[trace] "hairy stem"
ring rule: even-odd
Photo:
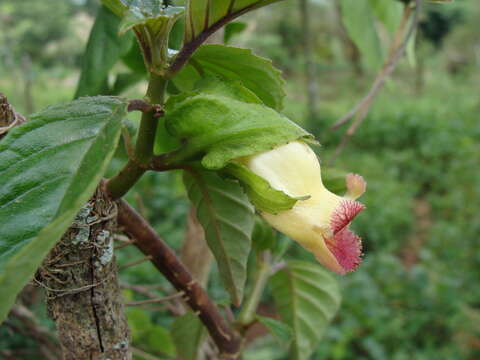
[[[155,109],[150,109],[143,113],[140,125],[135,151],[135,159],[139,164],[144,165],[148,164],[153,156],[153,148],[158,122],[158,120],[155,116]],[[163,105],[166,85],[166,81],[158,75],[152,73],[150,79],[146,95],[151,104],[156,104]]]
[[[136,183],[144,173],[148,170],[148,166],[153,156],[154,141],[158,123],[156,108],[153,106],[144,110],[142,117],[138,133],[134,155],[129,160],[123,169],[115,176],[107,181],[106,187],[108,192],[113,199],[118,199],[125,195]],[[163,105],[165,94],[166,85],[167,81],[159,75],[151,73],[149,83],[146,95],[150,104]]]

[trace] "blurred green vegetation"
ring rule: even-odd
[[[364,359],[385,360],[480,359],[480,120],[480,44],[478,34],[479,2],[460,0],[452,4],[425,6],[417,41],[415,64],[405,60],[377,99],[370,113],[334,165],[340,169],[361,174],[368,181],[368,189],[362,200],[367,208],[352,225],[364,240],[365,261],[355,273],[339,278],[344,304],[315,354],[314,359]],[[231,44],[253,47],[256,53],[269,57],[283,70],[288,83],[285,113],[315,134],[323,145],[317,149],[324,166],[328,164],[346,128],[334,131],[329,128],[365,95],[375,73],[363,68],[339,26],[338,11],[334,0],[324,1],[310,1],[314,61],[319,89],[317,117],[308,117],[301,40],[301,20],[295,0],[279,3],[241,19],[248,25],[242,33],[233,35]],[[73,98],[83,51],[96,2],[56,0],[54,5],[32,0],[3,0],[0,4],[0,88],[21,113]],[[176,249],[180,249],[184,234],[188,205],[179,174],[147,174],[128,198],[154,225],[160,234]],[[128,311],[135,345],[160,357],[173,354],[167,330],[173,319],[161,311],[136,308]],[[120,272],[124,283],[151,285],[158,294],[168,293],[170,287],[148,262]],[[244,358],[249,360],[286,359],[283,351],[270,336],[255,339]],[[35,345],[29,340],[0,327],[0,349],[28,348]],[[209,288],[217,302],[227,299],[216,272],[212,271]],[[118,250],[118,261],[122,265],[142,256],[134,247]],[[286,257],[312,259],[300,246],[291,244]],[[45,326],[53,327],[38,304],[35,309]],[[130,91],[132,96],[141,96],[145,88],[143,83]],[[270,311],[273,306],[267,290],[262,305]],[[139,295],[126,289],[126,299],[142,299]],[[30,57],[31,64],[21,60]]]

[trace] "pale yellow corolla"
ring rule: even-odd
[[[307,144],[299,141],[295,141],[268,151],[242,159],[243,163],[252,171],[266,180],[274,188],[283,192],[292,197],[306,199],[297,201],[292,209],[273,214],[262,211],[262,216],[275,228],[291,238],[313,253],[319,262],[336,273],[343,274],[355,270],[361,260],[362,252],[361,239],[347,227],[357,214],[366,207],[355,200],[366,190],[366,184],[361,176],[353,174],[346,175],[347,193],[343,197],[330,192],[322,182],[320,165],[317,156]]]

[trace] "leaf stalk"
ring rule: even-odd
[[[269,252],[265,252],[258,256],[257,263],[258,269],[254,281],[253,287],[251,292],[248,297],[244,306],[238,318],[238,323],[243,327],[248,327],[251,323],[255,321],[256,311],[261,299],[264,290],[268,280],[271,274],[271,264],[270,257],[271,257]]]

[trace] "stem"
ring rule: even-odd
[[[146,171],[148,169],[141,167],[134,159],[130,159],[122,170],[116,175],[112,179],[107,180],[106,185],[107,191],[112,199],[118,199],[125,195],[130,189],[140,178]]]
[[[242,326],[247,326],[254,321],[257,308],[260,302],[263,291],[266,285],[267,281],[270,276],[271,272],[270,258],[269,253],[264,253],[262,258],[258,258],[258,270],[255,277],[254,282],[254,286],[252,291],[246,302],[246,303],[239,316],[238,321]]]
[[[135,160],[142,165],[148,164],[153,156],[153,147],[158,123],[158,119],[154,117],[155,111],[153,108],[148,111],[143,113],[138,134],[135,152]],[[166,80],[156,74],[151,73],[148,87],[146,95],[151,104],[158,104],[163,105],[166,86]]]
[[[168,246],[156,233],[146,220],[137,213],[129,204],[122,200],[119,200],[118,205],[119,207],[118,218],[119,225],[123,226],[126,230],[136,241],[135,245],[145,254],[152,257],[151,262],[167,279],[178,291],[184,293],[183,298],[197,315],[209,332],[210,335],[219,349],[223,359],[237,359],[239,354],[241,344],[241,340],[238,334],[230,327],[222,316],[218,308],[205,291],[192,276],[185,266]]]
[[[125,195],[136,183],[144,173],[148,170],[148,166],[153,156],[153,151],[156,131],[158,124],[155,107],[152,107],[143,112],[143,113],[138,133],[134,156],[130,159],[122,170],[115,176],[107,181],[106,186],[108,192],[113,199],[118,199]],[[163,105],[167,81],[157,74],[151,73],[146,96],[151,104]]]

